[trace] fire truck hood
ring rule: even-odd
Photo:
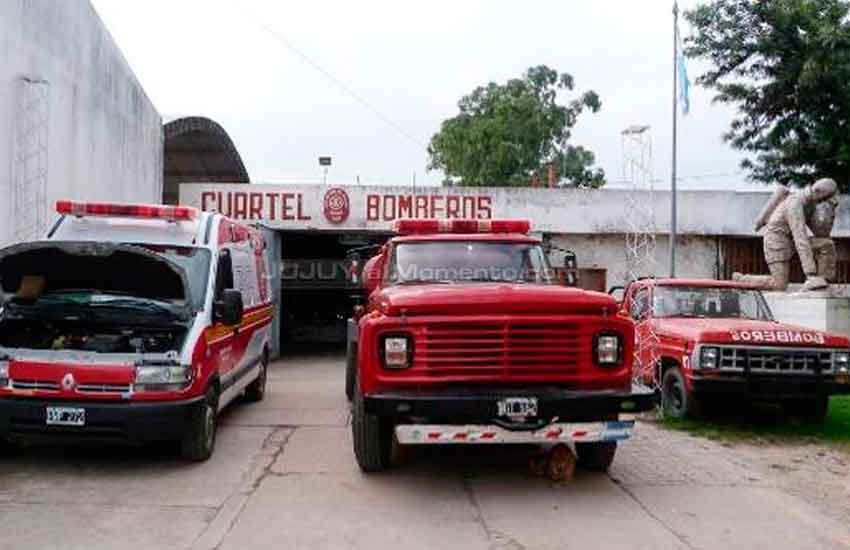
[[[123,294],[137,298],[157,300],[172,304],[176,312],[184,315],[190,313],[189,284],[185,271],[177,265],[143,247],[114,243],[63,241],[42,241],[14,245],[0,250],[0,304],[9,300],[34,301],[44,293],[77,289],[96,290],[105,293]]]
[[[496,283],[459,283],[455,284],[429,284],[385,287],[373,297],[377,306],[387,315],[475,315],[526,314],[577,314],[600,315],[606,313],[613,315],[618,311],[616,301],[607,294],[551,285]]]
[[[804,347],[848,347],[850,340],[844,337],[809,328],[774,322],[731,318],[688,318],[675,317],[655,319],[656,331],[660,337],[682,338],[693,343],[704,343]]]

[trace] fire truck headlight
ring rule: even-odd
[[[412,364],[412,343],[409,337],[404,335],[398,336],[387,336],[383,338],[383,345],[380,350],[383,358],[383,366],[388,369],[404,369],[409,368]]]
[[[134,391],[175,391],[183,389],[188,386],[191,381],[192,373],[191,367],[187,365],[174,366],[154,365],[143,365],[136,367],[135,381],[134,386]]]
[[[701,349],[699,361],[697,367],[701,369],[718,369],[720,353],[719,348],[715,347],[704,347]]]
[[[836,374],[850,374],[850,352],[842,351],[840,352],[835,352],[833,356],[833,369]]]
[[[615,334],[601,334],[596,337],[595,357],[597,364],[604,366],[617,365],[620,361],[622,348],[620,336]]]
[[[0,360],[0,387],[4,387],[8,385],[9,381],[9,361],[5,360]]]

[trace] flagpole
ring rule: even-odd
[[[673,40],[674,44],[673,53],[673,93],[672,102],[673,112],[672,135],[672,160],[671,183],[671,210],[670,233],[669,247],[670,277],[676,277],[676,252],[677,230],[677,115],[677,110],[678,52],[678,8],[677,1],[674,0],[673,10],[674,22],[674,27]]]

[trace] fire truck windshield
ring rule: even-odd
[[[653,312],[655,317],[736,318],[771,321],[772,315],[761,293],[756,290],[719,287],[655,286]]]
[[[441,284],[495,282],[553,284],[555,280],[545,254],[539,245],[528,243],[465,241],[442,241],[438,242],[419,242],[399,243],[395,247],[389,273],[389,282],[396,284]]]

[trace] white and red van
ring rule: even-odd
[[[255,401],[264,397],[268,366],[273,309],[264,259],[264,239],[258,231],[217,214],[201,212],[191,207],[58,201],[56,207],[61,216],[45,240],[12,245],[0,250],[0,440],[46,437],[179,442],[184,458],[204,461],[214,450],[218,413],[239,395]]]

